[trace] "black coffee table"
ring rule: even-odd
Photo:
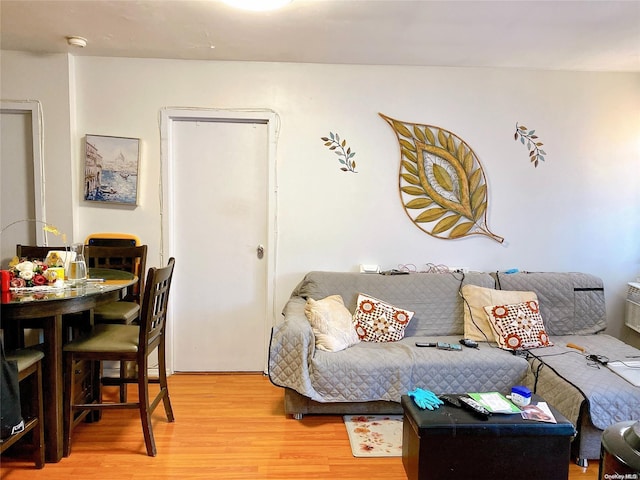
[[[473,479],[478,480],[554,480],[567,479],[570,460],[570,444],[576,432],[572,423],[551,407],[557,423],[548,423],[522,419],[520,414],[495,414],[485,421],[466,410],[446,405],[432,411],[419,409],[409,396],[402,396],[401,403],[404,413],[402,459],[409,480]],[[544,401],[541,397],[534,395],[532,402]]]

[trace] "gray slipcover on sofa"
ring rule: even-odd
[[[466,273],[420,273],[405,275],[386,275],[339,272],[309,272],[294,290],[283,311],[284,321],[273,328],[269,356],[269,375],[272,383],[285,388],[285,412],[299,419],[305,414],[401,413],[400,397],[418,386],[439,393],[457,393],[477,391],[500,391],[507,394],[513,385],[527,385],[547,400],[576,425],[578,432],[573,454],[579,459],[598,458],[601,431],[612,423],[640,418],[640,390],[605,367],[587,361],[583,352],[565,346],[570,343],[584,347],[586,352],[608,356],[611,360],[640,354],[639,350],[600,332],[606,327],[604,293],[601,280],[594,276],[577,273],[526,273],[510,274]],[[464,348],[461,352],[415,347],[416,342],[458,342],[465,334],[464,312],[470,305],[463,299],[461,288],[466,285],[495,289],[536,292],[539,302],[541,315],[554,346],[529,350],[530,354],[518,355],[496,347],[495,343],[481,343],[479,349]],[[406,328],[403,340],[387,343],[361,342],[340,351],[330,352],[317,348],[313,330],[304,312],[307,299],[319,300],[332,295],[340,295],[349,311],[354,313],[357,297],[361,292],[398,307],[415,312]]]

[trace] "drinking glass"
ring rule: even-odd
[[[85,246],[81,243],[77,243],[70,246],[71,252],[75,253],[75,256],[72,255],[72,259],[69,263],[67,274],[67,279],[71,285],[81,285],[86,283],[87,274],[87,270],[83,252]]]

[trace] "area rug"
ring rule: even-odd
[[[345,415],[343,418],[348,434],[352,451],[354,457],[391,457],[395,456],[400,457],[402,454],[402,436],[403,422],[402,415]]]

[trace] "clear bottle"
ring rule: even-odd
[[[84,257],[84,244],[80,243],[76,243],[71,246],[72,258],[68,265],[67,276],[68,281],[72,286],[85,284],[87,277],[87,269]]]

